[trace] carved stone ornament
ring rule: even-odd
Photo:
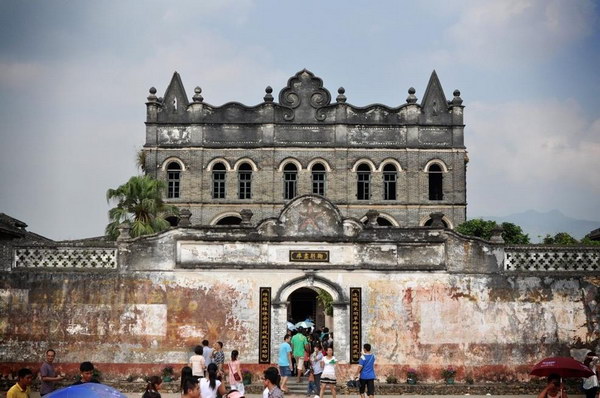
[[[297,121],[310,122],[315,120],[320,121],[325,120],[326,116],[320,109],[330,104],[331,99],[331,95],[327,89],[323,88],[323,84],[322,80],[309,71],[304,69],[288,80],[288,85],[279,92],[279,104],[290,109],[284,112],[284,119],[289,121],[293,120]]]

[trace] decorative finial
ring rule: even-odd
[[[460,92],[458,89],[453,92],[454,97],[451,103],[455,106],[459,106],[461,105],[463,101],[461,97],[460,96]]]
[[[415,96],[416,90],[412,87],[411,86],[408,90],[408,92],[409,96],[407,97],[406,102],[410,104],[413,104],[417,102],[417,97]]]
[[[198,85],[194,90],[195,93],[193,97],[193,102],[198,103],[199,103],[203,102],[203,98],[201,94],[202,90]]]
[[[157,102],[157,98],[155,94],[156,94],[157,91],[155,87],[151,87],[149,90],[150,94],[147,98],[148,102]]]
[[[265,102],[273,102],[273,98],[274,99],[272,95],[273,90],[271,86],[267,86],[265,89],[266,94],[263,99],[264,99]]]
[[[339,103],[345,103],[347,99],[347,97],[343,94],[345,93],[345,89],[342,87],[341,86],[338,90],[338,96],[336,97],[336,101]]]

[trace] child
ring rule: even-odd
[[[308,385],[306,395],[308,397],[315,396],[313,395],[318,394],[318,392],[316,389],[315,379],[314,374],[312,367],[309,370],[308,381]]]

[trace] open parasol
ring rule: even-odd
[[[534,366],[529,375],[542,376],[548,376],[551,374],[557,374],[563,378],[576,377],[588,377],[594,374],[589,368],[573,358],[563,357],[552,357],[544,359]]]
[[[117,390],[109,386],[97,383],[85,383],[77,385],[69,386],[53,392],[45,396],[48,398],[127,398],[126,396]]]

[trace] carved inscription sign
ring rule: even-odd
[[[259,364],[270,364],[270,325],[271,321],[270,317],[271,297],[271,287],[260,287],[260,301],[259,318],[260,322],[259,331]]]
[[[350,363],[354,364],[358,363],[361,355],[361,336],[362,332],[361,327],[361,288],[350,288]]]
[[[289,258],[290,262],[329,262],[329,251],[297,250],[289,250]]]

